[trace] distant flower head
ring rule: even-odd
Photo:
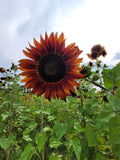
[[[88,56],[91,60],[95,60],[96,59],[102,55],[104,58],[107,54],[107,53],[104,47],[103,47],[99,44],[95,45],[91,48],[91,53],[87,54]]]
[[[92,67],[94,66],[92,62],[90,60],[88,64],[91,68]]]
[[[102,47],[101,55],[104,57],[108,54],[107,53],[104,47]]]
[[[0,67],[0,72],[3,73],[7,71],[2,67]]]

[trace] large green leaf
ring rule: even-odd
[[[106,88],[111,89],[113,88],[114,84],[114,82],[116,86],[120,86],[120,64],[118,64],[118,65],[111,69],[104,69],[103,72],[103,78],[104,84]]]
[[[116,81],[119,80],[120,80],[120,62],[118,65],[114,67],[107,73],[107,77]]]
[[[86,139],[82,138],[81,138],[80,142],[81,146],[81,152],[80,159],[83,160],[88,159],[90,153],[89,150],[88,144]]]
[[[31,159],[33,155],[35,150],[31,143],[29,143],[25,148],[21,155],[20,156],[19,160],[31,160]]]
[[[46,133],[42,132],[44,133],[39,134],[41,133],[37,133],[35,137],[36,142],[37,146],[37,147],[39,151],[40,152],[43,147],[44,146],[47,139],[46,137]]]
[[[114,144],[113,146],[114,154],[120,158],[120,144]]]
[[[98,99],[94,99],[90,102],[87,102],[84,107],[85,110],[87,114],[91,115],[96,111],[98,107],[98,102],[99,104]]]
[[[115,144],[120,144],[120,116],[116,116],[116,117],[111,118],[109,122],[109,132],[110,140],[109,138],[110,143]]]
[[[101,111],[96,120],[97,120],[97,124],[98,123],[101,121],[108,123],[111,118],[115,116],[114,110],[113,109],[111,105],[109,104],[107,105],[106,105],[104,109]]]
[[[103,69],[103,78],[104,86],[109,89],[112,89],[114,85],[114,80],[109,78],[108,75],[107,75],[110,70],[111,69]]]
[[[115,95],[116,97],[120,99],[120,88],[118,88],[117,90],[116,88]]]
[[[13,144],[14,138],[14,137],[11,133],[11,136],[10,134],[8,138],[7,138],[4,136],[0,138],[0,146],[4,149],[6,150],[10,145],[12,142]]]
[[[96,146],[97,144],[97,133],[95,127],[90,124],[87,124],[86,128],[85,129],[85,134],[88,144],[89,147]]]
[[[66,133],[67,129],[67,123],[64,123],[56,122],[54,126],[54,127],[56,134],[57,138],[59,139]]]
[[[113,96],[109,98],[110,100],[110,102],[112,106],[114,109],[115,110],[120,111],[120,100],[117,96]]]

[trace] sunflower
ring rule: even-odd
[[[83,69],[77,65],[82,61],[82,58],[78,58],[82,51],[73,43],[65,47],[65,40],[64,35],[62,32],[59,37],[58,34],[52,32],[48,38],[47,31],[45,34],[45,38],[44,40],[42,36],[40,36],[40,44],[34,37],[33,39],[34,43],[34,47],[29,43],[30,48],[25,48],[27,49],[22,51],[29,59],[23,59],[19,61],[19,68],[23,71],[20,75],[26,77],[21,81],[26,83],[23,85],[29,89],[32,89],[31,93],[37,93],[37,96],[40,96],[45,93],[45,98],[51,101],[51,97],[55,98],[58,97],[62,100],[65,100],[68,95],[71,95],[76,92],[74,86],[79,86],[79,84],[74,80],[84,77],[84,74],[79,73],[77,72]]]
[[[102,51],[101,54],[104,58],[107,54],[107,53],[104,47],[102,47]]]
[[[96,59],[102,55],[104,58],[107,54],[107,53],[104,47],[99,44],[95,45],[91,48],[91,53],[86,55],[92,60],[95,60]]]
[[[88,64],[90,67],[93,67],[94,65],[90,60]]]
[[[0,72],[3,73],[7,71],[2,67],[0,67]]]

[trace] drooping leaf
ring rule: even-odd
[[[47,133],[42,132],[44,133],[39,134],[41,133],[37,133],[35,137],[36,142],[37,146],[37,147],[39,151],[40,152],[43,147],[44,146],[47,139],[46,134]]]
[[[10,112],[7,111],[1,114],[2,120],[3,121],[5,121],[8,117],[12,115]]]
[[[28,126],[23,133],[23,135],[27,135],[33,130],[36,128],[37,124],[35,121],[32,121],[32,122],[28,124]]]
[[[88,144],[86,139],[82,139],[80,140],[81,148],[81,153],[80,158],[81,160],[88,159],[90,153],[89,150]]]
[[[32,138],[31,140],[30,135],[23,135],[23,139],[28,142],[32,141]]]
[[[74,125],[74,129],[75,129],[79,132],[80,132],[84,131],[84,127],[83,129],[79,122],[75,122]]]
[[[78,137],[75,137],[71,139],[71,144],[72,142],[73,149],[77,158],[77,160],[80,160],[80,155],[81,151],[80,140]]]
[[[56,122],[54,126],[54,127],[56,134],[57,138],[59,139],[66,133],[67,129],[67,123],[64,123]]]
[[[96,146],[97,144],[97,133],[95,127],[90,124],[87,124],[85,130],[85,134],[88,144],[89,147]]]
[[[13,144],[14,138],[14,137],[11,133],[11,136],[10,134],[8,138],[7,138],[4,136],[0,138],[0,146],[4,149],[6,150],[11,144],[12,142]]]
[[[25,148],[21,155],[20,156],[19,160],[31,160],[31,159],[33,155],[35,150],[31,143],[28,143],[28,144]]]
[[[110,143],[115,144],[120,144],[120,116],[116,116],[116,117],[111,118],[109,122],[109,134],[110,138],[109,139]]]
[[[61,144],[62,146],[62,142],[59,140],[52,137],[51,136],[50,143],[50,147],[53,148],[57,149]]]

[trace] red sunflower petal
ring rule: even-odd
[[[38,97],[42,95],[45,91],[47,84],[46,82],[43,82],[39,87],[37,91],[37,95]]]
[[[57,92],[56,88],[56,84],[54,83],[52,83],[51,88],[51,98],[52,96],[55,100],[56,98]]]
[[[69,75],[74,78],[77,79],[83,78],[85,75],[77,72],[69,72]]]
[[[41,50],[39,47],[39,49],[33,46],[29,43],[29,45],[31,49],[30,49],[26,47],[27,50],[32,54],[38,57],[43,55],[44,51],[42,47]]]
[[[43,38],[41,35],[40,38],[41,44],[44,50],[44,54],[45,52],[47,55],[49,47],[47,43]]]
[[[65,100],[66,99],[66,95],[62,87],[60,87],[62,86],[58,84],[56,85],[57,87],[57,92],[58,96],[61,100]]]
[[[28,52],[24,50],[23,51],[24,55],[30,58],[30,59],[37,60],[35,56],[34,56]]]
[[[54,35],[54,33],[52,32],[49,37],[50,47],[51,52],[54,52],[55,48]]]
[[[71,52],[72,48],[73,50],[75,46],[75,43],[73,43],[71,44],[66,47],[62,56],[66,55],[67,53]]]
[[[48,99],[48,97],[52,97],[50,95],[51,90],[51,86],[49,82],[46,87],[45,94],[45,98]]]

